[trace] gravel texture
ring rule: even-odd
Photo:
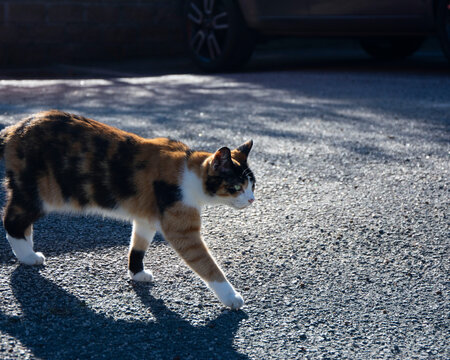
[[[255,204],[245,212],[222,207],[206,207],[203,216],[203,236],[232,283],[242,294],[247,304],[239,311],[228,311],[174,253],[161,237],[156,237],[144,261],[154,271],[154,284],[135,284],[127,278],[126,259],[131,225],[97,217],[49,216],[35,224],[35,248],[47,256],[46,266],[34,267],[18,265],[6,241],[0,242],[0,358],[83,359],[299,359],[450,359],[449,255],[450,81],[449,72],[352,69],[320,70],[263,71],[220,75],[176,75],[113,77],[91,74],[86,79],[0,80],[0,122],[4,127],[35,111],[54,108],[81,114],[147,137],[168,136],[187,142],[193,148],[213,151],[224,145],[235,146],[252,137],[255,144],[249,159],[257,180]]]

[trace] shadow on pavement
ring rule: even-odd
[[[404,59],[396,60],[384,60],[374,59],[364,52],[356,39],[336,38],[281,38],[262,43],[257,46],[250,61],[241,71],[248,73],[275,71],[347,71],[352,73],[388,71],[396,73],[427,74],[448,73],[450,68],[448,63],[441,50],[438,40],[431,36],[414,55]],[[0,69],[0,79],[84,79],[101,78],[106,79],[169,75],[178,74],[206,74],[194,65],[187,55],[180,54],[179,56],[128,59],[120,61],[101,61],[57,63],[33,68],[13,67]]]
[[[233,341],[241,320],[248,317],[243,311],[224,313],[204,326],[194,326],[169,309],[162,301],[154,298],[150,293],[151,287],[147,285],[136,285],[135,292],[149,309],[156,320],[147,322],[116,320],[93,311],[83,302],[40,275],[39,269],[19,265],[14,271],[11,278],[11,284],[14,295],[20,305],[23,315],[19,316],[8,316],[0,313],[0,330],[17,339],[38,358],[51,359],[85,358],[150,359],[162,358],[167,359],[179,358],[208,359],[217,358],[218,353],[222,358],[235,359],[248,359],[246,355],[236,352],[233,348]]]

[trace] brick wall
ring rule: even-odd
[[[0,66],[48,63],[53,62],[128,58],[149,55],[168,55],[180,53],[183,48],[181,17],[182,0],[23,0],[0,1]]]

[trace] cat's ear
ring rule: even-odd
[[[253,145],[253,140],[248,140],[248,141],[236,148],[232,153],[233,157],[239,161],[240,163],[245,162],[246,162],[250,151]]]
[[[211,165],[213,170],[219,172],[225,172],[229,171],[232,167],[232,164],[231,153],[230,149],[226,147],[222,147],[214,153],[213,158]]]

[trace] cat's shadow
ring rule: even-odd
[[[21,316],[11,316],[0,312],[0,331],[14,337],[36,357],[44,359],[81,358],[156,359],[172,359],[176,358],[209,359],[217,358],[238,359],[248,359],[247,355],[237,352],[233,346],[233,341],[241,321],[248,316],[242,311],[231,311],[223,313],[209,323],[202,326],[195,326],[167,307],[163,301],[156,299],[150,294],[151,286],[138,284],[132,288],[151,313],[149,321],[134,321],[116,320],[102,313],[92,310],[86,303],[42,276],[37,268],[18,265],[11,277],[11,289],[22,311]]]

